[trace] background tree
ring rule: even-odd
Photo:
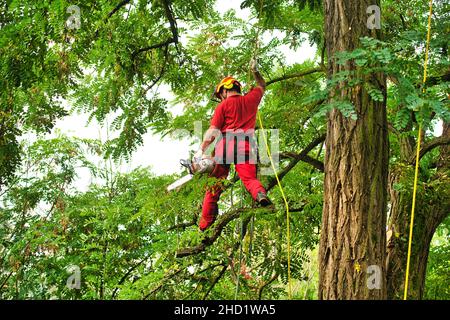
[[[387,72],[391,85],[388,99],[390,127],[390,139],[392,143],[389,176],[390,205],[388,227],[387,260],[387,282],[389,299],[398,299],[403,297],[409,224],[411,211],[417,130],[419,121],[423,124],[417,204],[416,208],[410,271],[409,297],[415,299],[422,298],[425,286],[425,277],[431,241],[436,230],[450,212],[447,187],[448,167],[448,146],[449,142],[448,119],[448,81],[450,75],[448,65],[448,37],[442,33],[449,26],[446,14],[449,5],[441,1],[433,1],[433,16],[431,22],[432,39],[430,44],[427,81],[425,85],[426,92],[422,94],[422,85],[425,41],[428,21],[423,17],[429,9],[429,2],[406,1],[399,6],[395,3],[388,3],[385,16],[390,26],[386,31],[386,38],[396,58]],[[433,134],[438,119],[443,119],[443,132],[439,138]],[[417,10],[410,10],[413,5]]]
[[[366,25],[367,18],[366,9],[372,4],[368,1],[325,1],[325,33],[328,61],[328,77],[335,76],[338,72],[345,71],[350,74],[344,81],[351,83],[354,79],[350,73],[361,74],[359,82],[350,88],[346,88],[342,83],[331,91],[330,102],[353,104],[356,117],[346,118],[339,109],[332,109],[328,115],[325,164],[324,202],[319,259],[320,268],[319,299],[382,299],[386,297],[385,274],[385,229],[386,221],[388,152],[386,105],[386,77],[381,73],[367,73],[352,60],[340,65],[335,58],[336,53],[353,50],[359,46],[361,37],[370,35],[374,38],[381,37],[375,28],[372,32]],[[371,265],[377,265],[381,270],[381,290],[370,290],[367,285],[366,270]],[[368,86],[382,93],[382,100],[373,99],[369,93]]]

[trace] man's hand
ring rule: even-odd
[[[194,161],[195,162],[200,161],[203,157],[204,153],[202,149],[203,148],[199,148],[196,152],[193,157]]]
[[[199,150],[195,153],[194,158],[194,159],[198,159],[199,162],[203,157],[204,159],[204,151],[208,149],[208,148],[215,139],[221,137],[221,133],[219,129],[215,126],[211,125],[209,129],[206,131],[204,139],[200,145]]]
[[[253,74],[254,78],[257,83],[257,85],[263,89],[264,92],[266,85],[266,84],[264,79],[258,70],[258,67],[257,60],[253,58],[250,62],[250,68]]]

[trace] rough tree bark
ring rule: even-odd
[[[386,101],[386,80],[383,74],[373,74],[362,79],[384,93],[384,102],[372,101],[362,84],[347,90],[342,87],[340,93],[329,99],[347,99],[352,102],[358,115],[357,121],[344,117],[336,108],[328,113],[327,126],[324,189],[324,202],[319,257],[319,299],[384,299],[386,295],[385,267],[387,184],[389,146],[387,136]],[[369,16],[366,11],[370,5],[379,5],[379,1],[359,0],[325,0],[325,34],[328,59],[328,78],[340,71],[357,69],[354,64],[338,65],[333,57],[338,51],[350,51],[358,47],[360,37],[367,36],[379,38],[379,30],[368,30],[366,23]],[[368,289],[367,280],[373,275],[367,273],[367,268],[372,265],[378,266],[380,289]]]
[[[437,228],[450,213],[450,194],[448,193],[450,163],[450,146],[440,146],[440,156],[436,166],[437,170],[435,175],[426,183],[419,179],[416,203],[414,227],[413,232],[412,252],[409,278],[408,299],[422,299],[424,291],[427,263],[431,240]],[[408,161],[415,152],[415,141],[407,138],[400,138],[401,148],[401,157],[403,165],[398,165],[391,169],[389,177],[389,188],[391,207],[389,218],[387,254],[387,286],[389,299],[399,299],[403,298],[408,243],[409,225],[411,215],[412,195],[412,180],[411,175],[414,167]],[[442,137],[450,137],[450,123],[445,123]],[[395,188],[395,184],[403,184],[407,187],[401,189]]]

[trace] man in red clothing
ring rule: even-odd
[[[232,77],[227,77],[220,82],[216,89],[215,94],[221,101],[215,111],[209,128],[201,145],[194,158],[198,159],[202,158],[207,147],[217,138],[217,142],[214,153],[216,164],[214,169],[210,176],[222,180],[227,178],[231,162],[235,164],[235,168],[246,189],[257,203],[263,206],[269,206],[271,202],[266,195],[266,191],[256,176],[257,172],[255,151],[252,147],[254,143],[254,131],[258,106],[263,96],[266,84],[256,67],[256,62],[252,60],[251,69],[257,85],[245,95],[241,95],[241,84]],[[199,228],[203,231],[209,227],[215,220],[218,213],[218,207],[217,203],[222,192],[222,183],[220,182],[208,189],[204,198]]]

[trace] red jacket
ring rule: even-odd
[[[218,105],[211,121],[211,125],[217,127],[221,132],[232,131],[237,129],[241,129],[245,131],[255,128],[257,110],[263,95],[263,88],[257,87],[250,90],[250,92],[243,96],[239,95],[230,96]]]
[[[257,86],[244,96],[238,95],[230,96],[218,105],[211,121],[211,125],[219,129],[224,135],[228,133],[228,139],[223,139],[216,144],[215,151],[215,158],[218,163],[224,163],[228,164],[232,162],[237,163],[243,162],[235,157],[250,154],[250,142],[253,137],[258,107],[263,95],[263,89]],[[238,143],[236,147],[234,141],[234,137],[229,138],[231,133],[236,133]],[[250,159],[256,163],[256,155],[251,154]],[[248,137],[246,141],[244,137]],[[245,158],[246,162],[249,158]],[[225,146],[227,140],[229,141]]]

